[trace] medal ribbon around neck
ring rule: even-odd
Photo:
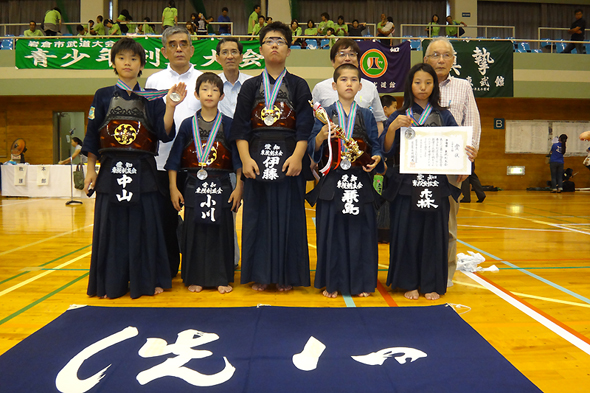
[[[116,82],[116,86],[122,89],[136,94],[140,96],[145,97],[148,101],[152,101],[163,97],[167,95],[168,90],[145,91],[140,85],[140,91],[135,91],[124,82],[120,79]]]
[[[336,105],[340,127],[345,131],[345,135],[347,140],[351,138],[353,133],[356,116],[357,110],[357,104],[354,100],[351,106],[348,118],[348,122],[346,121],[346,117],[345,112],[340,102],[341,101],[337,101]]]
[[[418,120],[415,119],[412,108],[410,108],[406,110],[406,114],[411,117],[413,122],[414,122],[419,126],[423,125],[426,120],[432,111],[432,107],[430,103],[429,102]]]
[[[271,93],[270,85],[270,81],[268,73],[265,68],[262,74],[263,76],[263,81],[265,100],[265,106],[267,110],[272,110],[282,83],[282,81],[286,73],[286,69],[285,68],[276,80],[273,88]]]
[[[201,166],[205,166],[207,162],[208,157],[212,147],[221,124],[222,117],[220,112],[218,111],[208,138],[207,143],[204,150],[203,150],[200,136],[199,132],[198,121],[198,114],[194,114],[192,121],[192,125],[194,141],[196,149],[197,157],[198,161]]]

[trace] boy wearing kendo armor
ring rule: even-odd
[[[186,89],[183,83],[174,86],[168,91],[143,90],[136,81],[145,65],[145,51],[140,44],[129,38],[122,38],[111,48],[111,61],[119,78],[117,85],[98,89],[89,112],[89,119],[82,153],[88,156],[88,171],[85,181],[85,193],[97,192],[95,210],[92,254],[87,295],[105,298],[118,298],[129,291],[132,298],[160,293],[171,286],[170,272],[159,212],[161,194],[157,188],[155,158],[157,151],[157,140],[170,141],[175,135],[173,116],[175,108],[186,96]],[[100,176],[95,172],[95,165],[99,158],[101,163]],[[166,94],[166,102],[160,99]]]
[[[245,81],[239,94],[231,134],[237,145],[244,175],[242,249],[242,264],[241,283],[254,282],[252,289],[263,292],[269,284],[276,284],[278,292],[289,291],[295,286],[310,286],[309,260],[304,200],[305,188],[304,172],[309,170],[309,159],[306,154],[307,142],[313,123],[313,114],[308,102],[312,97],[309,88],[304,79],[287,72],[285,65],[286,59],[290,53],[291,29],[281,22],[274,22],[264,27],[260,33],[260,53],[265,57],[265,69],[261,75]]]
[[[233,290],[229,283],[234,281],[234,235],[232,211],[237,211],[241,201],[243,183],[241,179],[241,165],[235,144],[230,142],[230,131],[232,119],[222,114],[218,109],[218,103],[223,97],[223,82],[219,76],[208,71],[200,76],[196,82],[195,96],[201,103],[201,109],[195,115],[184,120],[173,145],[165,167],[168,171],[170,182],[170,193],[173,205],[177,210],[181,210],[181,203],[185,204],[184,223],[181,236],[181,244],[184,244],[181,277],[190,292],[199,292],[205,287],[216,287],[221,294],[229,293]],[[176,187],[178,170],[187,170],[187,178],[183,194]],[[237,179],[236,189],[232,189],[229,174],[235,171]]]
[[[371,173],[375,168],[379,173],[384,170],[381,153],[377,124],[370,109],[358,107],[353,97],[361,90],[361,77],[360,70],[352,64],[344,64],[335,69],[333,88],[338,91],[338,101],[325,109],[327,116],[334,124],[331,128],[338,124],[347,137],[356,141],[360,150],[365,151],[367,163],[358,158],[353,161],[345,154],[342,141],[332,135],[332,157],[330,157],[328,142],[329,127],[317,118],[309,140],[308,153],[323,171],[324,175],[314,190],[308,194],[307,199],[313,207],[316,202],[317,264],[314,286],[319,289],[325,288],[323,295],[329,298],[337,298],[338,292],[366,297],[375,291],[377,283],[378,253],[376,213],[376,203],[379,197],[374,190]],[[328,162],[331,168],[326,171]]]

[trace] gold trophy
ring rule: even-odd
[[[312,101],[309,102],[313,109],[315,117],[324,124],[330,124],[331,131],[334,135],[342,140],[346,148],[346,152],[342,152],[341,167],[346,170],[350,168],[352,162],[358,161],[363,167],[373,163],[373,159],[365,152],[360,149],[356,140],[351,137],[347,139],[344,131],[341,127],[334,124],[323,107],[318,102],[314,105]]]

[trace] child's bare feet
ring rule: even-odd
[[[369,297],[370,295],[370,293],[365,292],[361,292],[363,293],[358,294],[358,297]]]
[[[252,285],[252,289],[256,291],[265,291],[267,287],[267,285],[266,284],[262,284],[256,283]]]
[[[326,297],[329,298],[336,298],[338,296],[338,292],[336,291],[331,293],[326,290],[324,290],[322,294]]]
[[[107,295],[106,294],[100,297],[97,298],[101,299],[109,299]]]
[[[218,286],[218,289],[219,293],[224,294],[231,292],[234,289],[229,285],[225,286]]]
[[[407,299],[414,300],[418,300],[419,296],[419,294],[418,290],[413,290],[411,291],[407,291],[404,295]]]
[[[195,292],[197,293],[202,291],[202,286],[196,285],[190,285],[188,288],[189,291],[191,292]]]
[[[157,295],[164,292],[164,289],[160,287],[156,287],[154,293],[154,295]]]
[[[427,293],[425,294],[425,298],[428,300],[437,300],[441,297],[440,296],[439,294],[435,292],[430,292],[432,293]]]
[[[290,285],[278,285],[277,283],[277,290],[280,292],[286,292],[291,290],[294,288]]]

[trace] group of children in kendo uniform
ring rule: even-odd
[[[216,287],[221,294],[231,292],[234,279],[234,250],[232,212],[238,209],[243,198],[242,261],[241,282],[260,292],[273,283],[278,291],[289,291],[295,286],[310,286],[310,277],[305,204],[306,180],[311,179],[311,160],[325,169],[315,189],[306,196],[309,202],[316,205],[317,263],[314,286],[333,299],[340,293],[365,297],[376,290],[378,266],[376,208],[380,197],[372,186],[372,174],[385,171],[383,157],[399,157],[399,129],[413,124],[447,126],[456,125],[451,113],[440,106],[436,72],[427,63],[413,66],[407,78],[403,107],[391,115],[380,138],[371,110],[358,107],[354,99],[361,86],[360,69],[348,63],[335,69],[333,87],[338,93],[338,101],[325,109],[331,125],[314,118],[310,90],[305,80],[286,71],[285,62],[290,53],[291,31],[288,26],[275,21],[260,32],[260,52],[265,58],[265,70],[242,84],[233,120],[219,113],[217,105],[223,98],[223,83],[217,75],[207,72],[198,77],[194,94],[181,83],[166,92],[145,91],[136,83],[145,64],[145,53],[141,45],[125,37],[112,46],[111,59],[119,79],[117,85],[97,90],[91,109],[83,152],[89,159],[86,190],[96,190],[95,221],[88,295],[116,299],[129,291],[132,298],[157,294],[172,285],[158,211],[160,194],[154,178],[157,140],[168,141],[174,139],[173,109],[190,93],[201,101],[201,110],[182,122],[167,161],[172,202],[179,211],[184,204],[182,280],[190,291],[198,292],[207,287]],[[400,174],[395,166],[386,172],[388,183],[382,195],[391,202],[390,264],[387,285],[405,290],[408,298],[417,300],[419,292],[434,300],[446,292],[449,201],[451,187],[444,176],[438,176],[438,209],[426,212],[414,209],[418,175]],[[348,158],[345,147],[330,133],[336,125],[363,148],[370,159],[363,165]],[[187,171],[187,181],[178,189],[176,180],[178,171]],[[229,173],[235,172],[239,181],[232,190]],[[102,164],[98,177],[93,167],[98,158]]]

